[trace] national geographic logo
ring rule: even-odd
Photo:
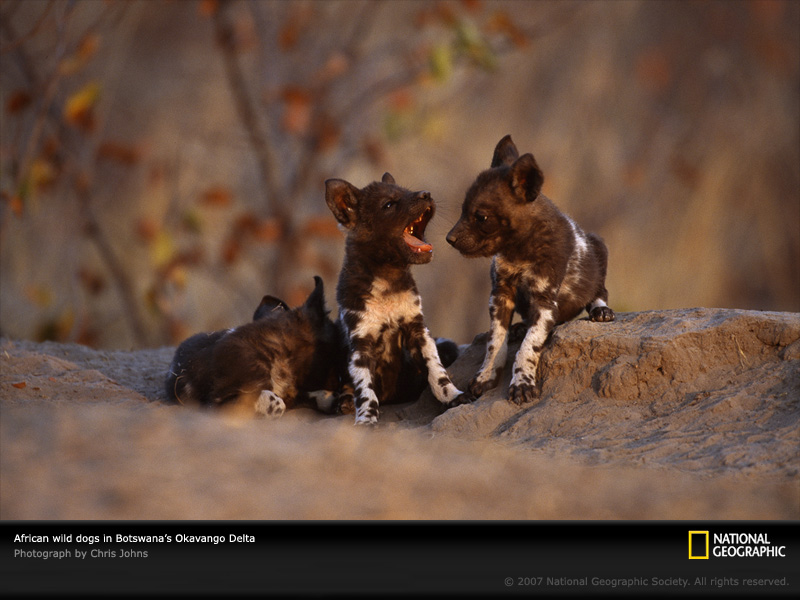
[[[711,555],[716,558],[775,557],[786,558],[786,547],[782,545],[772,545],[766,533],[714,533],[712,537],[709,531],[689,531],[689,559],[709,559]]]

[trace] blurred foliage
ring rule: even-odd
[[[62,0],[31,2],[9,0],[1,4],[4,115],[2,167],[3,233],[29,218],[37,235],[48,234],[36,220],[42,212],[76,209],[69,222],[60,221],[60,238],[71,244],[86,242],[95,249],[91,260],[82,248],[68,268],[83,291],[78,302],[53,302],[59,291],[45,282],[26,287],[30,308],[43,314],[35,337],[95,343],[102,337],[102,319],[124,320],[136,346],[178,342],[191,331],[181,310],[188,283],[203,271],[221,286],[232,285],[223,272],[244,261],[262,261],[263,287],[294,305],[305,299],[312,273],[322,273],[328,282],[335,281],[339,258],[314,244],[342,243],[334,222],[315,213],[319,184],[360,156],[381,164],[384,140],[397,140],[414,120],[414,91],[430,81],[445,85],[462,66],[493,69],[504,46],[522,46],[525,36],[507,17],[472,1],[420,4],[405,14],[409,27],[375,37],[374,24],[392,5],[385,2],[244,2],[209,0],[170,6],[141,1],[73,2]],[[242,202],[229,179],[210,184],[196,199],[130,219],[131,232],[115,226],[107,180],[149,168],[153,187],[171,175],[159,171],[144,143],[112,137],[117,117],[113,107],[123,103],[119,90],[120,65],[141,50],[136,29],[169,13],[174,19],[192,10],[203,20],[207,60],[222,57],[226,85],[256,165],[261,197],[255,202]],[[103,318],[96,317],[95,302],[108,293],[117,294],[117,312],[102,308]],[[144,250],[145,260],[130,260],[131,251]],[[157,111],[163,108],[153,103],[136,111]],[[17,330],[3,318],[3,329]]]
[[[247,319],[263,293],[275,294],[294,306],[306,297],[315,273],[324,277],[331,306],[344,240],[321,199],[327,177],[346,177],[361,186],[390,169],[403,186],[432,189],[440,207],[428,233],[437,247],[435,263],[417,272],[427,317],[434,332],[464,341],[487,326],[488,264],[460,259],[443,241],[469,182],[488,164],[495,141],[510,132],[522,151],[533,151],[545,171],[545,192],[587,229],[603,234],[611,250],[609,281],[612,307],[623,310],[703,304],[800,311],[800,139],[798,115],[800,10],[797,3],[776,0],[680,2],[355,1],[263,1],[205,0],[155,3],[144,0],[4,0],[0,5],[0,332],[6,335],[75,341],[109,348],[174,344],[197,330],[227,327]]]

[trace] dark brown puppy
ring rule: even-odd
[[[540,192],[544,176],[530,153],[520,156],[510,136],[505,136],[496,147],[490,169],[480,173],[466,194],[460,219],[448,234],[447,241],[467,257],[492,256],[490,312],[490,337],[484,362],[468,389],[476,397],[497,385],[506,361],[508,332],[515,310],[521,315],[527,331],[515,360],[508,397],[518,404],[538,397],[540,389],[536,386],[536,373],[542,349],[553,327],[575,317],[585,308],[592,321],[613,321],[614,313],[607,305],[608,293],[605,287],[608,250],[599,236],[585,233]]]
[[[233,329],[197,334],[184,341],[177,349],[165,382],[168,397],[183,403],[218,405],[232,403],[258,415],[279,416],[299,403],[311,402],[324,412],[338,412],[343,396],[339,397],[340,377],[346,367],[344,347],[340,331],[330,319],[325,306],[322,278],[315,277],[315,288],[303,305],[292,310],[283,302],[271,296],[265,296],[254,314],[254,321]]]
[[[355,391],[356,425],[377,423],[379,404],[415,400],[428,383],[437,399],[447,408],[470,401],[473,397],[455,388],[442,364],[437,346],[424,324],[420,296],[410,270],[411,265],[428,263],[432,258],[433,247],[424,240],[425,228],[435,212],[434,203],[428,192],[412,192],[397,185],[391,175],[386,173],[380,182],[373,182],[361,190],[341,179],[326,180],[326,202],[339,223],[347,230],[345,256],[337,290],[341,321],[349,343],[349,371]]]

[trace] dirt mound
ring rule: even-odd
[[[174,349],[121,352],[95,351],[81,346],[1,340],[0,350],[0,519],[752,519],[799,518],[800,314],[704,309],[621,314],[611,325],[574,321],[557,328],[541,362],[542,397],[536,404],[517,406],[504,400],[509,376],[477,402],[441,413],[429,394],[410,405],[384,408],[380,427],[369,431],[352,426],[352,416],[329,417],[304,409],[290,411],[279,421],[239,421],[166,403],[161,385]],[[478,336],[450,369],[455,382],[464,387],[482,360],[486,336]],[[511,357],[520,343],[511,344]]]
[[[461,406],[432,419],[431,430],[469,439],[486,438],[519,445],[552,456],[570,455],[596,463],[663,464],[689,471],[771,472],[797,477],[800,428],[800,314],[724,310],[694,309],[621,314],[613,324],[574,321],[556,328],[541,361],[542,397],[538,402],[520,407],[505,401],[510,375],[509,367],[500,386],[483,396],[477,404]],[[485,353],[486,336],[481,334],[450,369],[455,384],[464,386],[477,371]],[[419,422],[434,414],[436,407],[431,397],[425,397],[401,416]],[[510,344],[510,361],[520,344]]]

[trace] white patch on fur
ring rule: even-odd
[[[590,303],[589,307],[589,311],[593,310],[594,308],[601,307],[608,307],[607,303],[603,300],[599,298],[596,299]]]
[[[588,251],[588,243],[585,235],[578,225],[569,217],[566,217],[572,229],[577,252],[578,254],[578,260],[581,260]]]
[[[424,343],[422,349],[422,354],[428,369],[428,382],[433,393],[437,400],[445,404],[453,400],[463,393],[451,382],[446,370],[441,363],[436,345],[432,337],[427,328],[424,328]],[[447,379],[447,383],[443,385],[438,382],[443,378]]]
[[[318,409],[323,412],[330,413],[337,398],[337,396],[335,392],[327,390],[318,390],[309,393],[308,395],[310,399],[314,401]]]
[[[397,326],[400,320],[411,321],[421,313],[419,296],[409,290],[398,292],[389,292],[389,285],[385,280],[376,279],[373,284],[365,303],[365,310],[357,312],[358,324],[355,330],[349,332],[351,336],[364,337],[371,335],[376,336],[383,325]]]
[[[581,267],[589,248],[586,236],[573,220],[567,216],[567,219],[573,231],[573,235],[575,247],[569,259],[566,272],[563,280],[558,291],[558,296],[568,296],[570,297],[574,295],[574,288],[578,285],[581,274]]]
[[[182,398],[178,398],[182,403],[187,401],[192,402],[194,401],[193,392],[194,394],[191,384],[187,381],[183,387],[182,392]],[[176,388],[177,386],[177,379],[176,381]]]
[[[361,360],[361,356],[360,352],[354,352],[351,358],[349,366],[349,372],[356,392],[356,396],[364,400],[360,405],[356,407],[355,424],[369,424],[377,422],[377,416],[368,413],[371,406],[379,407],[379,401],[377,396],[370,386],[372,383],[372,375],[369,369],[355,364]]]
[[[507,359],[508,349],[508,330],[498,322],[494,321],[490,329],[490,336],[485,357],[476,379],[480,383],[486,383],[494,379],[496,375],[505,365]]]
[[[552,310],[542,310],[537,321],[528,331],[517,353],[514,365],[512,378],[510,385],[518,385],[520,381],[527,379],[529,383],[534,384],[542,347],[554,322]],[[539,348],[538,352],[535,348]]]
[[[382,279],[375,279],[365,302],[365,311],[341,311],[342,322],[346,323],[345,315],[349,313],[355,314],[358,320],[355,328],[347,333],[350,339],[372,337],[377,340],[382,328],[388,325],[389,329],[386,333],[399,328],[401,321],[408,324],[422,314],[420,297],[411,290],[391,292],[389,283]],[[366,414],[371,406],[379,407],[379,401],[375,393],[370,387],[372,383],[372,375],[368,368],[356,365],[362,355],[358,352],[354,352],[350,359],[349,370],[358,397],[364,400],[356,409],[356,424],[371,423],[377,422],[377,417]],[[441,363],[435,343],[429,332],[425,329],[425,339],[421,350],[428,369],[428,381],[435,396],[441,403],[447,403],[462,393],[450,382],[442,388],[438,382],[441,377],[449,377]],[[394,348],[384,348],[384,353],[393,352]],[[377,357],[384,360],[389,357]]]
[[[255,410],[256,414],[274,418],[282,416],[286,408],[284,401],[280,397],[270,390],[262,390],[255,404]]]

